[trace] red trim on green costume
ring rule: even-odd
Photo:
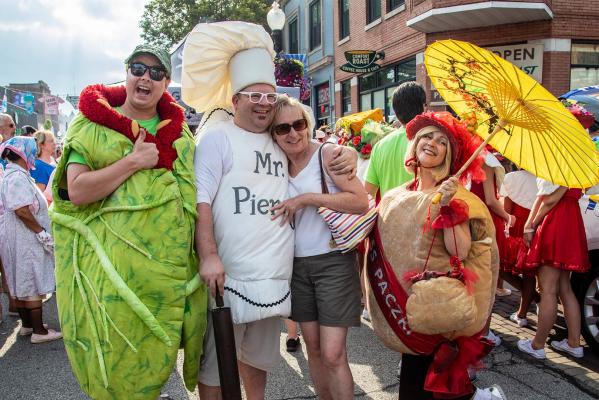
[[[111,129],[122,134],[134,143],[136,139],[132,131],[132,120],[113,109],[108,108],[97,100],[102,99],[106,101],[113,107],[123,106],[126,99],[126,90],[124,86],[109,87],[100,84],[87,86],[80,94],[79,109],[86,118],[93,122]],[[177,158],[177,153],[173,146],[174,141],[180,138],[185,118],[183,110],[177,105],[173,97],[166,90],[157,104],[157,111],[161,121],[171,119],[170,123],[160,128],[155,135],[147,135],[145,141],[151,143],[155,143],[159,152],[159,159],[155,168],[164,168],[172,170],[174,162]]]

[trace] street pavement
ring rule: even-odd
[[[528,328],[523,331],[506,318],[518,299],[516,294],[498,300],[493,317],[492,327],[503,336],[504,342],[485,359],[486,369],[479,371],[476,385],[483,387],[499,383],[510,400],[539,400],[554,399],[587,400],[599,398],[599,358],[587,351],[584,359],[579,360],[548,351],[548,361],[538,361],[519,352],[514,345],[519,335],[528,336],[535,332]],[[20,325],[17,318],[9,317],[5,314],[5,320],[0,326],[0,400],[55,400],[88,399],[80,390],[71,372],[62,341],[31,346],[28,339],[17,335]],[[361,327],[351,329],[348,339],[348,353],[355,384],[355,398],[375,400],[398,399],[397,367],[399,356],[382,345],[374,334],[369,323],[364,320]],[[283,358],[277,369],[269,374],[266,399],[316,399],[308,372],[305,348],[301,352],[290,354],[283,351]],[[197,391],[191,394],[184,388],[181,377],[182,358],[180,353],[178,365],[162,393],[175,400],[198,399]],[[52,327],[58,327],[55,298],[51,298],[44,306],[45,320]],[[3,310],[7,311],[6,296],[2,296]],[[283,332],[280,339],[283,350],[286,337]],[[558,325],[555,335],[563,334]]]

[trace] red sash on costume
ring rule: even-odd
[[[370,246],[368,254],[368,266],[367,271],[372,290],[377,303],[389,325],[400,340],[411,350],[420,355],[433,355],[433,362],[427,373],[424,389],[433,393],[435,398],[448,399],[464,396],[472,393],[473,389],[467,370],[468,366],[478,366],[481,360],[491,351],[492,347],[489,341],[482,339],[479,333],[469,337],[459,337],[452,342],[440,335],[427,335],[412,331],[409,327],[405,310],[408,295],[401,285],[384,254],[378,229],[376,225],[370,236]]]

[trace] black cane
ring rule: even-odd
[[[234,332],[231,315],[231,311],[229,307],[224,307],[224,303],[217,287],[215,300],[217,307],[212,310],[212,316],[214,331],[221,391],[223,400],[241,400],[240,378],[238,370]]]

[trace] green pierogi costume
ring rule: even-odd
[[[207,316],[207,291],[205,285],[200,283],[194,249],[195,203],[196,193],[193,168],[194,142],[190,131],[184,122],[183,112],[167,92],[156,106],[161,120],[155,136],[147,135],[146,142],[155,142],[159,151],[159,162],[155,168],[136,172],[104,200],[87,205],[75,206],[68,200],[66,189],[66,170],[71,151],[80,154],[92,170],[103,169],[131,153],[139,128],[136,122],[121,115],[112,108],[123,104],[126,96],[124,87],[109,88],[96,84],[82,91],[80,102],[81,114],[72,121],[65,140],[63,156],[58,166],[52,188],[54,201],[51,211],[55,244],[57,298],[59,314],[66,349],[74,373],[83,390],[93,399],[156,399],[174,368],[179,348],[183,348],[185,355],[183,375],[186,386],[191,390],[195,388]]]

